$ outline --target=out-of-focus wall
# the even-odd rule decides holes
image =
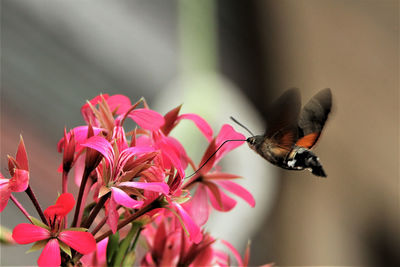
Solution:
[[[399,1],[343,0],[302,0],[297,1],[259,1],[259,15],[267,25],[263,34],[265,47],[275,49],[277,61],[273,63],[279,74],[277,82],[282,90],[294,86],[302,89],[304,103],[319,90],[328,87],[332,88],[334,108],[315,151],[319,157],[328,175],[327,179],[316,178],[307,172],[293,172],[283,171],[279,195],[274,212],[263,230],[255,237],[253,253],[257,255],[254,263],[262,264],[261,258],[272,260],[281,266],[294,265],[314,266],[331,265],[350,265],[399,266],[398,251],[400,247],[399,214],[399,24]],[[268,240],[270,252],[262,245],[264,240]],[[267,30],[272,28],[275,33],[272,37]]]

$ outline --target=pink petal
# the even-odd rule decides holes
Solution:
[[[117,229],[118,222],[119,218],[119,214],[117,208],[117,204],[113,198],[111,198],[105,203],[108,203],[108,207],[106,209],[107,219],[107,223],[111,229],[114,235],[116,233]]]
[[[14,176],[10,179],[9,183],[9,187],[11,191],[16,192],[21,192],[26,190],[28,186],[29,182],[29,172],[25,170],[19,169],[15,169],[14,174]]]
[[[122,151],[128,147],[128,145],[125,133],[124,128],[120,126],[115,126],[113,132],[113,134],[112,139],[117,141],[115,141],[118,147],[118,151]]]
[[[129,147],[122,151],[120,154],[117,165],[117,174],[120,170],[120,169],[124,167],[127,161],[133,157],[138,154],[154,152],[156,150],[152,147],[147,147],[149,146],[140,147],[137,146],[133,147]]]
[[[117,114],[123,114],[127,112],[131,107],[132,106],[131,102],[129,98],[123,95],[117,94],[118,95],[114,95],[110,96],[107,100],[107,104],[109,105],[111,111],[114,111],[117,107],[118,109],[116,113]]]
[[[196,224],[200,226],[204,225],[207,221],[209,217],[210,209],[210,207],[208,203],[208,198],[206,189],[204,185],[203,184],[199,184],[194,195],[190,200],[191,201],[186,202],[182,205],[188,212],[194,220]]]
[[[166,221],[161,221],[158,225],[157,229],[146,228],[147,237],[148,239],[152,244],[151,243],[152,249],[151,247],[152,254],[156,259],[162,257],[165,245],[165,241],[167,237],[165,222]],[[152,230],[156,232],[151,233]]]
[[[222,266],[227,266],[227,264],[229,260],[229,256],[225,253],[221,251],[215,250],[214,251],[214,257],[219,265]]]
[[[157,147],[161,150],[163,157],[164,163],[166,166],[163,167],[167,168],[171,168],[171,166],[167,166],[171,165],[175,167],[181,177],[184,177],[184,171],[181,160],[180,159],[179,150],[175,148],[174,143],[169,139],[163,136],[159,136],[157,141]]]
[[[115,201],[117,203],[126,207],[131,208],[139,208],[143,205],[143,201],[138,201],[133,199],[126,193],[122,190],[118,188],[114,187],[111,187],[112,193],[112,197]]]
[[[85,158],[84,156],[80,156],[75,162],[74,169],[74,176],[75,184],[79,187],[80,187],[84,170],[85,166]],[[61,166],[62,168],[62,165]]]
[[[217,148],[215,143],[215,139],[213,139],[209,144],[209,145],[204,154],[200,162],[199,166],[203,166],[199,172],[200,175],[203,175],[207,173],[212,169],[216,162],[216,157],[214,156],[212,156],[215,152]],[[207,164],[204,163],[207,162]],[[204,164],[205,164],[204,167],[203,164]]]
[[[208,122],[198,115],[196,114],[187,113],[189,114],[184,114],[179,116],[177,119],[179,121],[183,119],[187,119],[192,120],[199,129],[207,139],[210,143],[213,138],[213,131]]]
[[[246,137],[243,135],[235,131],[232,126],[226,124],[224,125],[223,125],[217,137],[216,138],[216,147],[219,147],[224,141],[229,140],[244,140],[242,141],[236,141],[228,142],[224,145],[221,148],[217,153],[216,156],[216,160],[215,164],[225,155],[230,151],[236,148],[241,145],[246,141]]]
[[[225,189],[234,194],[240,197],[244,200],[252,207],[256,206],[255,205],[255,201],[254,198],[250,192],[240,185],[231,181],[225,180],[214,181],[216,183]]]
[[[170,203],[175,207],[183,222],[185,226],[189,233],[190,238],[193,242],[197,244],[197,243],[201,242],[202,238],[202,234],[200,228],[193,220],[189,215],[182,207],[180,204],[174,202]]]
[[[103,97],[106,101],[109,97],[109,95],[107,94],[103,94],[99,95],[95,97],[89,101],[92,106],[93,104],[93,106],[101,102],[101,101]],[[83,105],[82,108],[84,107],[88,107],[90,108],[88,104],[87,103]]]
[[[71,130],[67,135],[67,139],[69,140],[71,136],[71,131],[75,132],[74,133],[74,137],[76,146],[76,150],[79,150],[77,149],[81,148],[81,144],[85,142],[87,139],[88,126],[78,126]],[[57,146],[58,152],[61,152],[63,150],[64,144],[64,138],[63,138],[58,142]],[[94,127],[92,127],[93,129],[94,136],[96,136],[100,134],[103,130],[102,128]]]
[[[233,174],[227,173],[218,172],[214,172],[212,173],[208,173],[202,176],[206,180],[224,180],[228,179],[228,180],[232,179],[241,178],[241,176]]]
[[[0,212],[2,212],[7,205],[9,199],[11,195],[11,191],[9,187],[8,188],[8,183],[2,183],[4,184],[0,184]],[[7,179],[1,179],[4,180],[9,180]]]
[[[16,160],[18,163],[20,168],[24,170],[29,171],[28,160],[26,151],[25,146],[23,141],[22,136],[21,136],[19,145],[17,151],[16,156]]]
[[[177,266],[179,259],[181,247],[181,233],[179,232],[175,232],[168,236],[165,242],[164,250],[162,256],[159,266]]]
[[[66,230],[61,232],[58,237],[62,241],[66,244],[80,253],[84,255],[92,252],[97,249],[96,248],[96,242],[92,234],[87,232],[77,231],[70,231]]]
[[[38,226],[31,224],[23,223],[18,225],[13,229],[12,238],[19,244],[27,244],[41,240],[45,239],[50,238],[50,233],[48,230]]]
[[[118,184],[120,185],[118,186],[124,186],[137,188],[146,190],[158,192],[168,195],[169,191],[169,187],[166,183],[160,182],[148,182],[150,183],[142,182],[123,182]]]
[[[61,262],[60,250],[59,246],[58,241],[57,239],[51,239],[46,245],[43,250],[37,262],[39,267],[44,266],[60,266]]]
[[[106,260],[106,250],[108,242],[108,237],[99,242],[98,244],[97,242],[97,250],[89,254],[84,255],[81,259],[80,261],[82,262],[84,266],[103,266]]]
[[[216,194],[207,187],[209,198],[212,205],[216,210],[225,212],[228,211],[232,210],[236,205],[237,201],[227,195],[221,190],[219,190],[219,194],[221,199],[221,203],[219,203],[219,202],[214,194]]]
[[[177,123],[176,121],[180,110],[182,105],[179,105],[179,106],[173,109],[166,114],[164,115],[165,123],[162,127],[162,131],[166,136],[169,135],[170,131],[175,127]]]
[[[155,111],[148,109],[135,109],[127,116],[129,117],[133,120],[141,127],[148,130],[154,131],[159,130],[161,126],[165,123],[164,117],[160,114]]]
[[[114,162],[114,151],[112,146],[105,138],[98,136],[92,136],[91,138],[87,139],[87,141],[81,145],[83,146],[91,148],[101,153],[109,164],[112,166]]]
[[[214,252],[212,247],[210,246],[209,246],[203,250],[199,253],[197,254],[195,259],[192,263],[191,266],[193,267],[197,267],[212,266],[212,262],[214,257]]]
[[[60,205],[63,206],[64,210],[63,212],[58,215],[62,216],[66,216],[73,208],[75,204],[75,200],[72,194],[70,193],[62,193],[58,198],[56,202],[56,205]]]
[[[183,169],[186,169],[188,165],[189,159],[185,150],[181,143],[176,139],[170,136],[168,136],[165,138],[169,140],[168,141],[174,149],[180,160]]]
[[[221,240],[222,243],[230,249],[235,258],[237,262],[238,266],[243,266],[243,262],[241,256],[237,250],[236,250],[234,246],[227,241],[223,240]]]
[[[93,120],[94,118],[93,113],[88,103],[85,103],[81,108],[81,113],[84,119],[87,123],[90,123],[92,118]],[[103,97],[106,101],[109,97],[109,95],[107,94],[102,94],[104,95],[99,95],[95,97],[91,100],[88,102],[93,106],[94,106],[100,102]]]

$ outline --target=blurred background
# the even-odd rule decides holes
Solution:
[[[209,228],[212,234],[232,242],[243,252],[248,239],[252,239],[251,266],[274,262],[279,266],[400,266],[399,188],[399,2],[395,0],[317,0],[244,1],[214,0],[89,1],[1,0],[1,136],[0,140],[1,172],[8,178],[6,154],[15,155],[20,133],[24,138],[30,162],[32,186],[43,207],[53,204],[61,184],[60,174],[56,171],[61,159],[55,148],[65,126],[70,129],[83,123],[79,110],[86,100],[102,93],[127,95],[134,101],[143,95],[152,108],[164,113],[182,103],[186,112],[196,112],[210,120],[215,132],[233,115],[256,133],[263,133],[266,105],[288,88],[297,87],[301,89],[304,103],[320,89],[331,87],[333,94],[334,108],[315,151],[321,160],[328,175],[327,179],[316,178],[308,172],[290,172],[275,168],[244,146],[233,152],[223,163],[225,169],[245,177],[242,182],[255,196],[257,204],[254,210],[239,202],[237,212],[222,217],[230,216],[228,222],[214,219]],[[29,265],[36,262],[39,253],[25,254],[30,245],[21,248],[0,245],[0,265]],[[206,143],[190,123],[175,133],[185,145],[198,144],[188,149],[195,160],[201,158]],[[11,202],[0,215],[1,224],[11,229],[24,219]],[[31,204],[22,193],[16,197],[29,208]]]

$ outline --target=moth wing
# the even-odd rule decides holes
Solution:
[[[301,146],[306,148],[310,148],[314,146],[318,139],[324,126],[332,107],[332,97],[331,90],[328,88],[322,90],[312,97],[309,102],[305,105],[300,114],[298,122],[298,132],[299,138],[296,143],[297,146]]]
[[[264,136],[270,139],[281,140],[287,143],[290,139],[294,143],[297,138],[296,134],[297,130],[293,126],[297,125],[298,117],[300,112],[301,104],[301,99],[300,92],[298,88],[293,88],[286,91],[272,104],[268,110],[266,120],[267,124],[267,128]]]
[[[277,147],[281,149],[286,150],[288,154],[289,153],[296,142],[298,138],[298,129],[296,125],[292,125],[285,127],[277,131],[270,139],[274,144]]]

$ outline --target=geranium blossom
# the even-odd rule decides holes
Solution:
[[[15,241],[20,244],[27,244],[35,242],[35,247],[38,248],[45,246],[37,262],[39,266],[57,266],[61,264],[60,248],[68,254],[71,254],[69,247],[70,247],[82,254],[88,254],[96,249],[96,243],[93,237],[90,233],[85,232],[85,229],[76,229],[78,228],[65,229],[64,222],[64,218],[72,209],[75,203],[73,196],[69,193],[63,193],[57,200],[56,204],[48,207],[45,211],[45,215],[47,219],[48,226],[45,225],[36,220],[36,225],[23,223],[18,225],[14,228],[12,236]]]
[[[15,158],[9,157],[9,170],[12,178],[6,179],[0,174],[0,190],[1,195],[0,210],[3,210],[12,192],[18,192],[26,190],[42,220],[41,222],[29,215],[13,196],[13,200],[32,224],[22,223],[14,227],[12,238],[19,244],[35,243],[31,250],[43,249],[37,262],[39,266],[114,266],[140,265],[145,266],[230,266],[231,262],[228,254],[214,248],[215,238],[201,227],[207,222],[211,207],[220,211],[229,211],[235,207],[236,201],[225,192],[241,197],[253,207],[256,203],[249,191],[232,181],[240,176],[223,172],[217,164],[229,152],[243,143],[245,138],[228,125],[223,125],[217,136],[206,120],[199,115],[192,113],[180,114],[181,106],[176,107],[163,116],[150,108],[143,98],[133,104],[127,96],[103,94],[95,97],[82,106],[81,112],[86,124],[75,127],[68,132],[64,129],[64,136],[57,144],[58,151],[64,154],[59,169],[62,174],[62,193],[54,204],[43,211],[29,185],[29,171],[26,153],[22,138]],[[199,165],[195,165],[185,148],[173,134],[173,130],[183,120],[191,120],[206,139],[208,146]],[[74,170],[76,186],[80,187],[76,206],[73,195],[68,192],[68,177],[70,170]],[[240,266],[248,266],[249,253],[247,249],[243,260],[230,243],[223,242],[232,252]],[[67,214],[76,207],[70,229],[67,224]],[[189,165],[195,170],[195,175],[188,177],[186,171]],[[135,124],[134,128],[128,129],[125,120],[132,120]],[[148,246],[143,245],[140,237],[144,237]],[[133,225],[128,232],[125,227],[129,224]]]
[[[237,202],[225,193],[224,190],[228,191],[244,199],[250,206],[254,207],[255,201],[252,195],[244,188],[238,184],[229,180],[239,178],[237,175],[221,172],[218,170],[212,170],[217,164],[223,156],[243,143],[243,141],[236,141],[224,144],[211,160],[205,163],[221,144],[227,140],[245,140],[245,138],[242,134],[238,133],[229,125],[223,125],[217,137],[211,142],[202,159],[199,166],[203,166],[203,168],[198,171],[198,173],[185,184],[185,188],[191,188],[197,185],[194,197],[189,202],[185,204],[185,208],[191,211],[193,216],[198,224],[203,225],[208,219],[210,209],[208,204],[208,200],[216,210],[223,211],[228,211],[234,208]]]
[[[94,136],[82,145],[96,150],[102,154],[110,171],[101,175],[97,186],[101,186],[100,191],[101,196],[111,191],[111,198],[108,203],[108,207],[107,211],[108,215],[108,223],[113,231],[113,232],[117,232],[117,224],[119,216],[117,210],[117,204],[122,205],[128,208],[139,208],[143,205],[143,201],[139,201],[131,198],[127,192],[125,192],[126,188],[135,188],[163,193],[167,194],[169,190],[168,185],[162,182],[133,182],[125,181],[127,174],[134,176],[138,173],[130,173],[133,169],[134,157],[142,154],[154,152],[156,149],[149,147],[128,147],[121,151],[117,157],[112,146],[105,138],[98,136]],[[144,161],[142,165],[147,164]],[[103,166],[98,167],[101,170]],[[131,165],[128,168],[127,165]]]
[[[9,172],[12,177],[10,179],[6,179],[0,172],[0,212],[2,212],[7,205],[8,201],[10,197],[13,192],[22,192],[26,190],[28,186],[29,182],[29,169],[27,156],[25,146],[22,137],[21,137],[19,145],[17,151],[15,159],[9,156],[8,166],[9,168]]]

